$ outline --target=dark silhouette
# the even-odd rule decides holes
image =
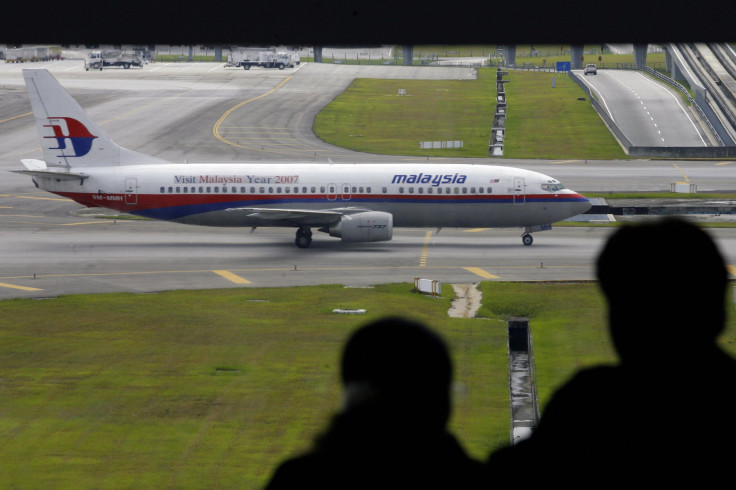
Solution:
[[[736,440],[736,427],[733,420],[736,362],[719,348],[715,342],[725,323],[727,272],[722,257],[707,232],[681,219],[671,218],[649,223],[622,227],[612,235],[597,260],[597,275],[608,302],[610,335],[621,362],[617,366],[597,367],[582,371],[556,392],[544,412],[538,427],[528,440],[490,455],[488,471],[530,484],[564,484],[568,487],[616,487],[697,483],[699,489],[729,478]]]
[[[446,346],[442,339],[420,324],[397,318],[388,318],[367,325],[357,330],[347,342],[342,356],[341,375],[344,392],[344,408],[332,420],[325,433],[318,437],[310,453],[281,463],[268,485],[269,490],[287,488],[353,489],[418,488],[477,488],[484,466],[469,458],[453,436],[447,432],[446,427],[450,413],[451,360]]]

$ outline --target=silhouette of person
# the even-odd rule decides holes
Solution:
[[[457,441],[446,429],[450,413],[451,361],[447,347],[441,338],[423,325],[400,318],[387,318],[369,324],[357,330],[346,343],[341,360],[341,379],[344,391],[344,407],[334,417],[325,432],[316,439],[313,449],[306,454],[283,462],[276,470],[267,486],[268,490],[291,488],[349,489],[403,488],[476,488],[484,471],[483,464],[468,457]]]
[[[704,230],[682,219],[668,218],[653,222],[622,227],[611,236],[597,259],[597,275],[607,300],[610,336],[620,359],[619,365],[595,367],[581,371],[555,393],[545,409],[539,424],[529,439],[494,453],[489,459],[489,473],[503,472],[509,477],[522,471],[523,483],[548,485],[558,483],[574,487],[610,487],[698,483],[699,487],[719,483],[728,472],[732,459],[736,430],[733,418],[736,362],[717,346],[716,339],[725,326],[727,273],[724,261],[714,242]]]

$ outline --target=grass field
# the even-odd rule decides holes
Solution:
[[[479,459],[508,440],[509,420],[505,317],[530,315],[537,365],[538,389],[542,402],[578,368],[615,359],[606,335],[603,303],[594,283],[530,284],[483,282],[484,300],[479,319],[449,319],[446,314],[452,295],[449,287],[439,299],[413,293],[409,284],[386,285],[370,289],[348,289],[338,286],[208,291],[176,291],[154,294],[117,294],[69,296],[45,300],[9,300],[0,302],[0,439],[0,488],[260,488],[280,460],[306,447],[339,405],[338,360],[344,340],[361,323],[390,314],[402,314],[426,323],[440,333],[449,343],[456,368],[452,428],[471,454]],[[722,345],[733,354],[736,350],[736,327],[732,314]],[[366,316],[334,315],[333,308],[367,308]]]
[[[396,80],[356,79],[346,91],[331,102],[316,116],[313,129],[317,136],[331,144],[368,153],[440,157],[486,157],[496,103],[496,69],[478,69],[478,80]],[[625,154],[588,101],[577,100],[586,94],[567,76],[542,72],[512,71],[505,77],[508,108],[504,147],[504,158],[626,159]],[[450,141],[463,140],[462,149],[420,149],[420,141]],[[399,95],[399,89],[404,89],[407,95]]]

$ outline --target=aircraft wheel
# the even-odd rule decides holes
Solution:
[[[531,234],[524,234],[522,237],[522,241],[523,245],[528,246],[532,245],[533,241],[533,238]]]
[[[302,248],[309,248],[312,240],[310,236],[304,235],[298,235],[295,239],[295,243],[297,247]]]
[[[312,240],[312,236],[311,229],[305,226],[306,227],[301,227],[297,229],[295,241],[296,246],[300,248],[308,248],[311,244]]]

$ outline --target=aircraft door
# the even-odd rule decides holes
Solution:
[[[514,204],[524,204],[526,196],[526,188],[525,179],[522,177],[513,177],[513,200]]]
[[[351,195],[350,184],[346,183],[342,184],[342,200],[346,201],[351,199]]]
[[[125,205],[138,205],[137,184],[137,178],[125,178]]]

